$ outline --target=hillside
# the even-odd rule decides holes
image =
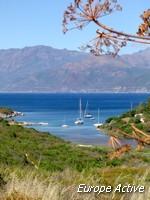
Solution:
[[[149,149],[145,148],[140,152],[138,152],[133,149],[129,152],[111,160],[107,155],[113,151],[111,148],[101,147],[81,147],[65,141],[47,133],[41,133],[33,129],[29,129],[16,125],[11,125],[6,121],[0,118],[0,138],[1,142],[0,149],[0,200],[43,200],[41,199],[49,200],[81,200],[85,199],[90,200],[103,200],[114,199],[119,200],[120,198],[129,199],[135,199],[136,195],[135,193],[113,193],[107,194],[105,193],[97,195],[92,193],[84,194],[77,193],[77,186],[82,183],[90,185],[110,185],[114,188],[119,184],[132,184],[145,186],[145,193],[140,194],[140,199],[143,200],[149,197],[150,170],[149,169]]]
[[[107,154],[110,152],[111,148],[92,147],[94,148],[83,147],[79,147],[71,143],[65,141],[47,133],[41,133],[33,129],[25,128],[16,124],[12,125],[6,121],[0,118],[0,137],[1,141],[0,150],[0,165],[17,166],[22,166],[26,167],[29,166],[34,168],[34,164],[37,165],[41,169],[52,171],[61,171],[67,168],[75,169],[76,170],[81,171],[86,169],[87,170],[94,168],[100,168],[106,166],[119,166],[124,163],[128,163],[127,159],[122,159],[122,158],[110,161],[107,157]],[[145,158],[139,157],[136,158],[141,164],[146,165],[147,161],[146,160],[147,155]],[[133,165],[132,161],[130,165]],[[32,165],[32,160],[34,163]]]
[[[150,100],[149,100],[145,103],[140,104],[138,107],[137,107],[132,110],[125,113],[120,116],[116,117],[111,117],[106,120],[106,122],[99,128],[109,134],[114,136],[118,138],[125,137],[129,139],[135,140],[137,145],[137,149],[140,150],[144,148],[145,146],[149,147],[150,145]]]
[[[44,170],[53,171],[61,171],[66,168],[70,168],[75,169],[79,171],[83,169],[95,167],[101,167],[101,163],[98,162],[99,156],[99,150],[95,149],[91,150],[87,148],[81,148],[47,133],[41,133],[33,129],[28,129],[18,125],[11,125],[6,121],[0,118],[0,138],[1,142],[0,149],[0,165],[6,165],[11,167],[16,166],[32,167],[32,168],[36,167]],[[104,160],[106,160],[106,155],[107,151],[102,152]]]
[[[150,72],[150,48],[131,55],[126,55],[114,58],[108,57],[107,56],[97,57],[84,53],[75,51],[71,51],[64,49],[60,50],[45,46],[36,46],[32,47],[26,47],[22,49],[14,49],[0,50],[0,92],[21,92],[19,91],[27,92],[104,92],[108,91],[115,92],[145,92],[150,91],[150,82],[149,78]]]

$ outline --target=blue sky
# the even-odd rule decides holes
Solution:
[[[72,0],[7,0],[0,0],[0,25],[1,29],[0,38],[0,49],[11,48],[21,48],[26,46],[41,45],[46,45],[51,46],[57,48],[77,49],[81,45],[86,42],[87,42],[95,36],[95,26],[92,25],[86,28],[85,31],[77,31],[79,30],[72,31],[63,36],[61,22],[62,24],[62,16],[65,9]],[[150,8],[150,0],[117,0],[123,7],[123,11],[114,13],[110,16],[103,18],[101,21],[119,30],[128,32],[132,33],[136,33],[137,28],[141,21],[139,17],[143,10]],[[125,53],[129,53],[143,49],[149,47],[149,46],[131,44],[121,50],[121,54]]]

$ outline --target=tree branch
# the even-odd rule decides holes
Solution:
[[[149,41],[148,45],[149,43],[150,45],[150,37],[144,37],[136,35],[134,35],[122,32],[117,31],[99,22],[98,20],[94,19],[93,18],[93,22],[103,29],[108,31],[112,33],[114,33],[120,36],[124,36],[130,38],[135,38],[141,40],[148,40]],[[138,40],[135,42],[140,42]]]

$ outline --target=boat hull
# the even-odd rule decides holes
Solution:
[[[94,117],[90,114],[86,114],[85,116],[84,114],[84,118],[90,118]]]
[[[63,128],[67,128],[70,127],[66,124],[62,125]]]
[[[76,125],[83,125],[84,123],[84,121],[82,120],[78,120],[74,122]]]
[[[101,123],[98,123],[94,124],[95,127],[98,128],[104,124]]]

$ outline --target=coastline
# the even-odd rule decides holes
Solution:
[[[104,130],[100,131],[95,128],[93,124],[97,123],[97,108],[100,108],[100,122],[104,123],[106,119],[112,116],[118,116],[125,112],[129,110],[132,101],[133,108],[141,102],[143,102],[147,100],[149,96],[148,94],[143,95],[139,94],[110,94],[72,94],[31,94],[27,95],[23,94],[6,94],[1,95],[0,102],[1,105],[8,105],[15,110],[18,110],[26,114],[23,116],[17,117],[16,119],[20,125],[31,126],[36,129],[42,131],[49,132],[68,141],[71,141],[76,144],[89,145],[100,145],[107,146],[109,138],[109,133],[106,134]],[[87,100],[89,100],[89,104],[90,112],[95,116],[95,122],[86,118],[83,126],[75,126],[74,122],[78,116],[78,102],[80,98],[82,98],[83,108],[84,110]],[[62,124],[64,123],[64,118],[66,118],[66,122],[69,127],[68,129],[62,128]]]

